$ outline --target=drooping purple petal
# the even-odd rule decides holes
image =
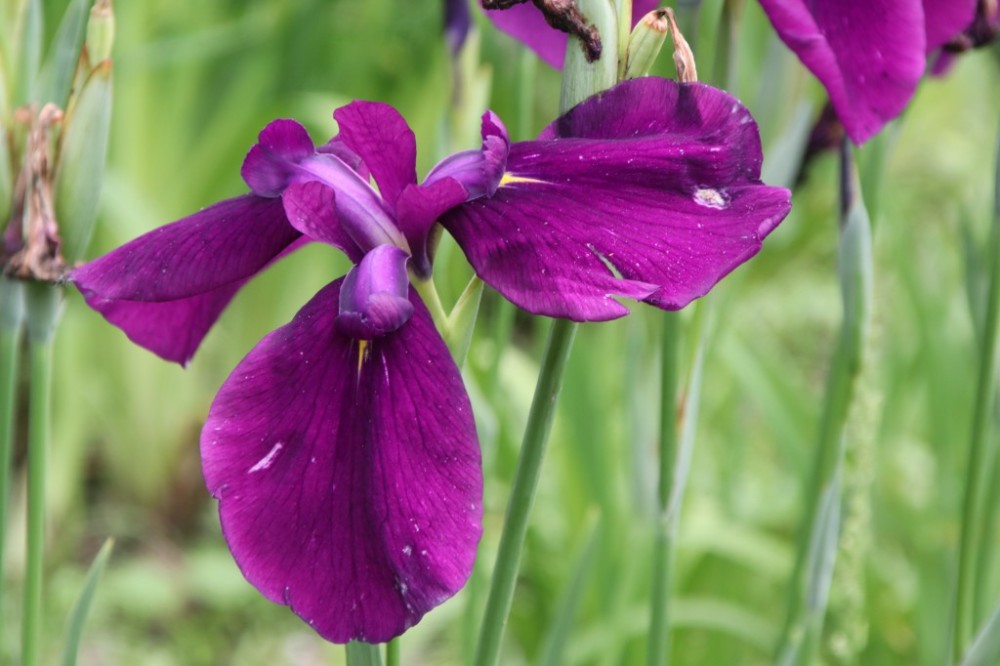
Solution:
[[[417,182],[415,167],[416,161],[416,148],[415,137],[404,119],[392,106],[378,102],[356,101],[334,111],[334,117],[339,126],[339,137],[347,147],[362,158],[379,187],[381,195],[390,206],[395,204],[396,199],[406,186]]]
[[[396,331],[412,317],[413,307],[408,298],[409,281],[406,267],[409,257],[404,251],[394,246],[384,245],[369,251],[360,262],[349,271],[342,284],[338,315],[335,322],[338,333],[355,339],[368,340]]]
[[[780,37],[824,86],[849,136],[856,143],[864,142],[900,113],[912,96],[924,71],[927,46],[923,7],[914,0],[814,2],[806,0],[761,0],[761,4]]]
[[[445,37],[452,55],[457,55],[465,41],[471,26],[471,18],[468,4],[469,0],[445,0],[444,21]]]
[[[455,593],[469,576],[481,530],[481,476],[479,451],[470,406],[458,371],[425,308],[411,289],[415,316],[397,332],[363,343],[340,335],[335,328],[340,280],[324,288],[288,325],[267,336],[235,369],[214,402],[200,440],[207,488],[218,498],[223,532],[244,575],[271,601],[288,605],[324,637],[335,642],[389,640],[417,622],[423,614]]]
[[[305,128],[296,121],[289,119],[280,119],[271,122],[260,132],[257,144],[252,147],[245,158],[241,170],[244,180],[254,193],[263,197],[275,197],[281,194],[295,172],[298,163],[312,155],[316,150]]]
[[[976,13],[977,0],[923,0],[927,44],[925,50],[929,53],[939,48],[954,38],[974,21]]]
[[[69,278],[81,292],[89,305],[122,330],[135,342],[167,360],[185,364],[191,357],[205,334],[234,295],[246,281],[289,248],[302,236],[286,222],[281,200],[247,195],[221,202],[177,222],[158,228],[71,272]]]
[[[716,282],[759,250],[762,240],[789,211],[789,192],[760,184],[761,147],[755,123],[747,110],[728,94],[701,84],[680,85],[663,79],[648,78],[627,82],[582,103],[549,127],[541,140],[512,144],[504,180],[493,197],[473,200],[454,209],[441,218],[479,275],[511,301],[530,312],[579,320],[608,320],[628,313],[615,297],[639,298],[665,309],[677,309],[708,292]]]
[[[484,11],[486,15],[497,28],[523,43],[537,53],[539,57],[555,69],[562,69],[566,50],[567,36],[548,25],[542,13],[529,2],[503,10]],[[646,14],[658,6],[660,0],[633,0],[633,26]]]

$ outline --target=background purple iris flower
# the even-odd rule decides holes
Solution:
[[[533,50],[547,63],[555,69],[562,69],[566,50],[567,35],[550,27],[541,13],[530,1],[504,10],[483,10],[490,21],[500,29],[528,46]],[[659,0],[633,0],[633,25],[646,14],[659,6]]]
[[[89,304],[140,344],[171,360],[185,363],[229,299],[254,274],[304,241],[323,241],[342,249],[356,265],[348,275],[323,288],[287,325],[265,337],[231,373],[212,406],[200,440],[206,484],[218,501],[223,533],[242,572],[268,599],[288,605],[328,640],[382,642],[400,633],[463,585],[471,570],[481,529],[482,478],[475,426],[459,372],[406,274],[429,275],[428,235],[437,219],[455,236],[479,275],[511,300],[532,312],[581,320],[606,320],[628,312],[616,297],[636,298],[667,309],[683,307],[756,252],[762,240],[789,211],[789,192],[759,183],[761,153],[756,124],[736,99],[711,87],[650,78],[629,81],[584,102],[551,124],[537,140],[511,144],[497,116],[484,115],[482,148],[451,155],[431,171],[423,185],[416,185],[414,136],[400,115],[385,104],[357,102],[337,110],[340,135],[317,149],[297,122],[279,119],[266,128],[242,165],[251,194],[225,201],[133,241],[70,274]]]
[[[759,0],[778,34],[826,88],[832,104],[851,139],[858,144],[867,140],[901,112],[911,98],[926,67],[927,56],[938,49],[972,22],[975,11],[976,0],[843,0],[819,2],[804,0]]]

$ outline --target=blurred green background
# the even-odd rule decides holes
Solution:
[[[823,644],[825,663],[940,664],[944,657],[977,354],[974,327],[985,277],[979,257],[991,219],[1000,90],[997,53],[979,52],[962,57],[947,77],[925,81],[904,117],[889,129],[889,160],[875,214],[876,289],[873,338],[848,434],[844,531]],[[47,634],[52,660],[59,653],[65,620],[93,555],[107,536],[116,537],[115,551],[95,601],[81,654],[81,664],[223,665],[340,663],[342,650],[324,642],[284,608],[267,602],[243,581],[220,536],[214,506],[202,484],[196,441],[212,396],[232,368],[263,334],[286,322],[322,285],[345,272],[347,262],[330,247],[305,248],[252,282],[226,312],[186,371],[135,347],[70,293],[58,339],[51,460]],[[487,103],[524,139],[555,117],[560,78],[481,20],[464,57],[464,83],[458,91],[441,33],[441,3],[394,0],[168,1],[118,2],[112,144],[99,228],[89,255],[93,257],[153,228],[244,190],[238,166],[260,129],[273,117],[296,117],[321,141],[335,133],[331,110],[357,97],[396,105],[417,133],[420,174],[451,150],[475,147],[477,118]],[[794,210],[754,260],[734,273],[710,297],[704,375],[695,449],[681,526],[674,599],[675,664],[766,664],[782,623],[802,493],[814,446],[825,374],[841,315],[836,273],[836,160],[826,155],[811,165],[806,182],[794,190]],[[504,663],[643,664],[653,527],[659,312],[641,305],[624,321],[582,326],[572,358],[536,505],[507,639]],[[518,314],[508,336],[505,309],[488,293],[466,369],[486,461],[485,534],[471,584],[402,638],[406,664],[464,664],[475,634],[547,324]],[[774,37],[757,4],[748,4],[738,47],[737,94],[761,122],[767,183],[792,184],[798,161],[797,141],[824,101],[819,87]],[[0,662],[12,663],[17,653],[23,550],[23,443],[21,439],[4,577]],[[713,69],[720,1],[703,2],[694,47],[704,79]],[[436,271],[444,300],[453,302],[470,274],[460,252],[445,241]],[[981,581],[991,606],[1000,596],[1000,575]],[[50,32],[65,3],[46,1]]]

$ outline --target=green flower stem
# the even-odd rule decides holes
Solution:
[[[803,523],[799,530],[793,571],[790,579],[788,606],[777,654],[779,663],[811,663],[811,651],[817,649],[823,621],[833,553],[823,550],[836,547],[835,529],[839,514],[830,504],[839,502],[840,472],[844,442],[844,430],[853,398],[856,381],[862,366],[862,352],[870,321],[872,279],[871,226],[860,192],[860,187],[849,148],[844,143],[842,155],[841,191],[841,235],[838,267],[844,310],[842,326],[829,371],[817,446],[809,479],[805,487]]]
[[[28,428],[27,499],[27,548],[22,633],[22,666],[35,666],[39,663],[43,624],[42,600],[44,561],[46,461],[50,425],[53,340],[56,327],[61,296],[60,288],[45,284],[29,283],[26,287],[30,378]]]
[[[474,663],[478,666],[494,666],[499,663],[501,644],[511,605],[531,508],[554,415],[556,402],[577,327],[575,323],[562,319],[553,321],[528,419],[504,524]]]
[[[400,638],[397,638],[390,641],[386,645],[386,666],[401,666],[400,643]]]
[[[998,333],[998,318],[1000,314],[1000,147],[998,153],[995,215],[989,242],[989,279],[979,372],[973,410],[968,462],[963,503],[957,582],[955,590],[955,619],[953,625],[952,650],[956,663],[960,658],[963,650],[972,637],[975,614],[974,602],[977,584],[984,584],[974,576],[977,568],[976,555],[982,536],[981,512],[984,475],[989,452],[987,447],[994,396]]]
[[[20,346],[20,340],[23,318],[23,291],[21,283],[0,277],[0,572],[3,572],[3,554],[5,550],[5,544],[7,508],[10,491],[11,462]],[[3,588],[0,584],[0,606],[3,600],[2,594]]]
[[[382,666],[382,660],[379,645],[366,643],[357,641],[352,641],[345,645],[346,662],[347,666]]]
[[[724,0],[722,7],[718,32],[718,38],[713,71],[713,84],[737,96],[738,88],[739,33],[745,0]]]
[[[647,664],[651,666],[668,665],[670,648],[669,635],[670,629],[669,606],[672,576],[676,519],[670,517],[670,504],[673,495],[678,438],[677,426],[678,340],[680,333],[680,316],[674,312],[666,312],[663,318],[661,357],[661,388],[659,454],[659,474],[657,498],[658,517],[656,527],[653,555],[653,585],[651,595],[651,615]]]

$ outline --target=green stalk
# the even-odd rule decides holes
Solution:
[[[29,283],[26,288],[27,301],[30,381],[29,400],[27,486],[27,550],[22,629],[22,666],[36,666],[40,660],[43,619],[42,604],[43,590],[46,471],[46,453],[50,432],[52,351],[60,300],[60,288],[48,284]]]
[[[659,455],[658,508],[653,555],[653,585],[651,595],[651,615],[647,664],[651,666],[668,665],[670,648],[669,635],[670,628],[669,607],[672,574],[676,520],[669,517],[677,453],[677,429],[678,341],[680,333],[679,315],[674,312],[666,312],[663,317],[661,372],[661,389]]]
[[[5,550],[5,544],[7,509],[10,490],[11,462],[20,346],[20,340],[23,318],[23,291],[21,283],[0,277],[0,572],[3,572],[3,554]],[[0,585],[0,608],[3,605],[2,585]]]
[[[400,652],[401,646],[399,637],[390,641],[386,645],[386,666],[401,666],[401,656]]]
[[[511,605],[531,508],[554,415],[556,402],[577,327],[573,322],[557,319],[552,324],[528,419],[500,541],[496,562],[474,662],[478,666],[494,666],[499,663],[501,643]]]
[[[346,666],[382,666],[382,660],[379,645],[356,641],[345,644]]]
[[[990,235],[989,256],[990,263],[986,310],[982,340],[982,354],[973,409],[971,434],[963,504],[957,580],[955,592],[955,619],[953,625],[952,648],[953,656],[956,662],[971,639],[975,617],[974,602],[977,584],[984,584],[975,577],[977,548],[981,543],[982,531],[981,512],[985,462],[989,453],[987,442],[990,431],[989,426],[996,387],[995,378],[998,334],[998,318],[1000,314],[1000,147],[998,150],[995,216]],[[983,544],[986,549],[992,544]]]
[[[779,663],[811,663],[812,652],[817,649],[825,613],[826,597],[836,551],[839,516],[840,472],[844,442],[844,429],[853,399],[856,380],[861,371],[863,344],[869,328],[872,278],[871,229],[849,147],[845,143],[842,150],[841,181],[841,236],[839,252],[839,271],[844,313],[838,343],[831,361],[816,451],[812,469],[805,490],[803,524],[799,529],[793,570],[790,580],[787,613],[776,656]]]

